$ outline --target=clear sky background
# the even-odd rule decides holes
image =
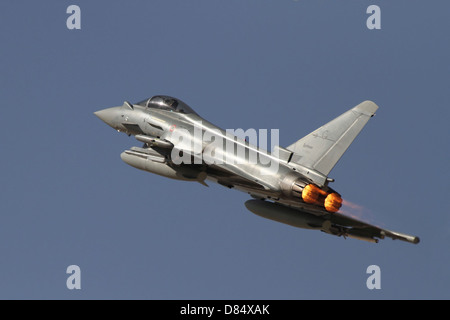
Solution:
[[[446,1],[379,0],[317,1],[84,1],[0,1],[0,180],[0,299],[450,299],[449,111],[450,91],[450,3]],[[157,94],[173,95],[185,101],[202,116],[222,128],[280,129],[280,144],[285,147],[363,100],[371,99],[381,107],[330,174],[336,181],[332,185],[343,197],[364,207],[363,218],[385,228],[421,237],[419,245],[385,239],[376,244],[291,227],[252,215],[243,204],[250,196],[214,184],[207,188],[198,183],[175,181],[134,169],[121,161],[120,152],[142,143],[116,132],[93,115],[93,111],[122,104],[124,100],[136,102]],[[66,267],[75,264],[81,267],[81,290],[66,289]],[[73,3],[81,7],[81,30],[68,30],[66,8]],[[373,3],[381,7],[381,30],[368,30],[366,8]],[[366,268],[377,264],[381,270],[381,290],[368,290]]]

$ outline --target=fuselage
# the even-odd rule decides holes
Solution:
[[[137,168],[179,180],[196,180],[204,183],[204,178],[225,186],[249,193],[256,198],[266,198],[290,204],[306,203],[304,189],[313,181],[309,176],[320,175],[310,169],[289,161],[293,153],[278,146],[271,152],[257,146],[252,141],[257,143],[258,138],[247,141],[231,133],[232,130],[225,130],[204,119],[181,101],[173,98],[163,96],[166,100],[160,103],[152,98],[137,104],[125,103],[121,106],[101,110],[95,113],[100,118],[109,125],[120,132],[135,136],[140,141],[146,142],[145,149],[134,148],[121,156],[124,161]],[[326,190],[316,188],[312,191],[315,197],[309,204],[314,204],[319,199],[323,207],[326,197],[334,191],[326,185],[326,177],[320,177],[325,183],[320,187]]]

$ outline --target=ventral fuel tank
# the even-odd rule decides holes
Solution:
[[[172,179],[190,181],[204,181],[206,177],[206,173],[187,166],[185,167],[174,167],[167,164],[164,157],[150,148],[142,148],[134,147],[129,150],[124,151],[121,155],[121,159],[126,163],[138,169],[146,171]]]
[[[319,217],[312,214],[295,209],[282,205],[276,203],[260,200],[256,200],[252,199],[245,202],[245,205],[247,209],[255,214],[265,218],[296,227],[300,228],[309,229],[321,229],[325,219]]]

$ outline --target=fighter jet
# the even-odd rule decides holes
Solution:
[[[235,189],[248,193],[252,198],[244,203],[248,210],[262,217],[300,228],[317,230],[340,237],[349,237],[376,243],[386,237],[416,244],[420,242],[419,237],[388,230],[347,215],[340,211],[343,201],[342,196],[328,185],[335,180],[327,176],[370,118],[374,116],[378,107],[373,101],[364,101],[301,139],[286,147],[275,146],[271,152],[216,126],[204,119],[185,103],[179,99],[163,95],[158,95],[134,104],[127,101],[121,106],[104,109],[93,113],[99,118],[113,128],[130,136],[143,143],[143,147],[133,147],[121,153],[121,157],[124,162],[136,168],[176,180],[195,181],[207,186],[206,181],[212,181],[231,189]]]

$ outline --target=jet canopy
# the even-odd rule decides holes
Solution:
[[[150,98],[137,103],[138,105],[143,106],[147,108],[155,108],[169,111],[174,112],[189,114],[196,114],[196,112],[184,102],[176,98],[170,97],[171,96],[157,95],[159,96],[154,96]]]

